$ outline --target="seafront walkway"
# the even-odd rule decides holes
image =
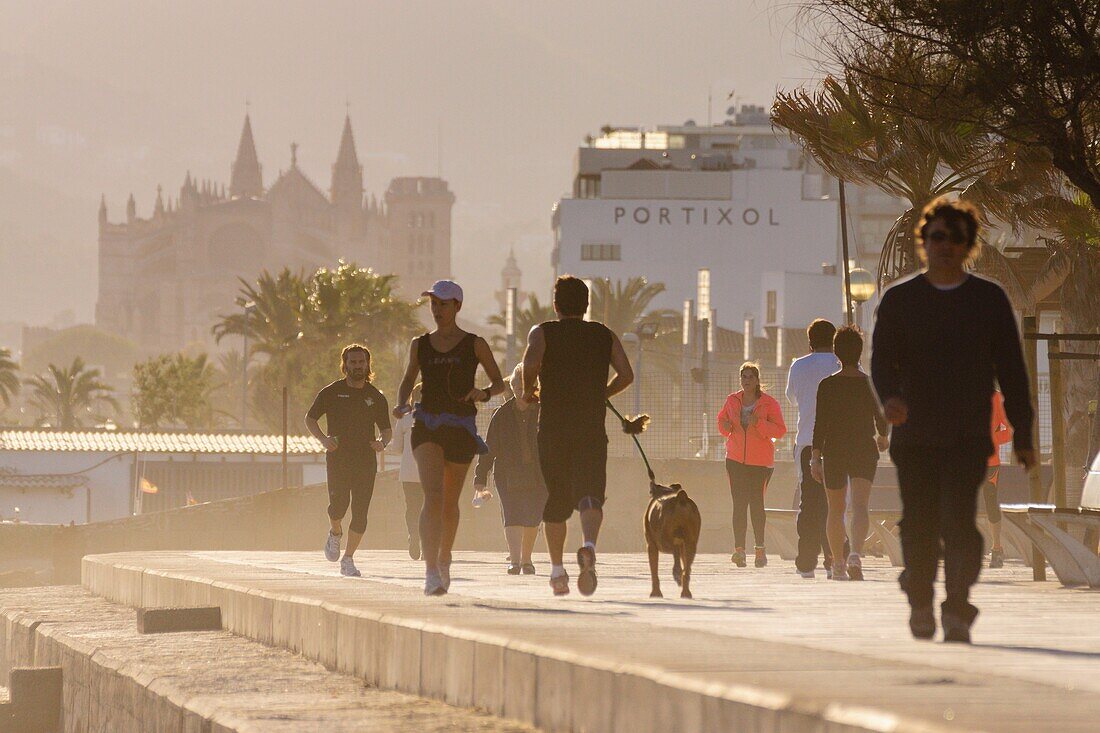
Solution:
[[[423,565],[396,551],[368,551],[356,555],[364,579],[344,578],[318,553],[242,552],[159,552],[90,556],[84,560],[84,585],[95,593],[132,606],[221,605],[226,629],[268,644],[285,647],[378,686],[436,698],[555,730],[898,731],[1094,731],[1100,715],[1100,594],[1030,581],[1030,569],[1019,565],[985,572],[973,595],[981,611],[971,646],[915,641],[908,635],[906,605],[896,583],[897,569],[871,558],[865,562],[867,580],[857,584],[803,579],[775,555],[767,568],[733,569],[726,556],[699,555],[692,582],[694,600],[681,600],[669,573],[670,559],[662,557],[664,599],[650,599],[647,561],[643,554],[601,554],[599,591],[592,597],[552,598],[547,583],[547,557],[535,555],[539,576],[506,576],[503,553],[455,553],[450,596],[428,599],[421,594]]]

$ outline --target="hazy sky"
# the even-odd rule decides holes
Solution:
[[[0,284],[11,304],[0,320],[46,321],[55,311],[72,307],[82,321],[92,319],[95,298],[95,211],[100,191],[107,195],[112,220],[121,220],[129,191],[137,197],[139,215],[149,215],[158,182],[175,195],[186,171],[226,183],[247,100],[267,184],[289,163],[289,143],[299,142],[299,166],[326,190],[347,102],[369,190],[379,194],[394,175],[434,175],[440,166],[456,194],[455,275],[483,295],[470,298],[470,311],[487,311],[508,246],[515,243],[528,288],[549,277],[549,221],[551,205],[569,188],[574,151],[585,135],[606,124],[706,122],[708,87],[713,87],[715,119],[719,119],[732,89],[741,102],[769,104],[776,88],[804,84],[812,72],[776,3],[748,0],[697,0],[676,3],[454,0],[263,2],[2,1],[0,12],[5,41],[0,47],[0,117]]]

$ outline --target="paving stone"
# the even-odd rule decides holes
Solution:
[[[138,633],[151,634],[191,631],[222,630],[221,607],[213,607],[187,608],[138,608],[136,615]]]

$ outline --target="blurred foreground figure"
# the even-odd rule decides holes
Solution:
[[[424,496],[420,522],[420,539],[425,567],[425,595],[444,596],[450,588],[452,551],[459,524],[459,498],[471,462],[476,454],[489,451],[476,428],[476,403],[485,402],[506,389],[498,367],[485,339],[457,327],[456,318],[462,306],[463,292],[458,283],[442,279],[421,295],[429,299],[435,330],[411,341],[407,367],[399,389],[393,416],[399,420],[411,412],[415,416],[410,439]],[[408,404],[419,375],[422,379],[421,402],[414,406]],[[487,388],[475,387],[475,376],[480,365],[491,383]]]
[[[344,377],[323,388],[318,394],[305,419],[307,430],[325,446],[329,500],[328,514],[331,526],[325,545],[325,557],[332,562],[341,560],[341,575],[359,578],[361,574],[355,565],[353,557],[366,530],[368,510],[372,498],[377,470],[377,453],[382,452],[392,437],[387,400],[372,384],[371,354],[362,344],[350,344],[341,353],[341,371]],[[341,559],[342,521],[350,505],[352,513],[345,553]],[[318,419],[327,415],[327,435],[319,428]]]
[[[579,511],[584,543],[577,553],[579,573],[576,586],[582,595],[589,596],[596,590],[596,544],[603,516],[607,465],[606,400],[630,386],[635,375],[618,337],[602,324],[583,320],[589,304],[589,290],[584,281],[568,275],[559,277],[554,285],[554,308],[558,318],[532,328],[523,361],[524,399],[529,402],[539,401],[538,445],[540,465],[549,496],[542,516],[551,563],[551,586],[555,596],[569,593],[568,576],[564,568],[563,554],[567,533],[566,522],[575,509]],[[615,377],[608,383],[609,369],[615,369]]]
[[[927,269],[891,286],[881,298],[873,336],[872,377],[888,421],[894,426],[891,456],[896,465],[902,501],[901,541],[906,566],[899,580],[911,606],[910,629],[916,638],[928,639],[934,635],[933,592],[942,539],[947,594],[940,611],[945,641],[970,642],[970,628],[979,611],[967,598],[980,573],[983,543],[975,523],[977,494],[993,449],[990,430],[994,378],[1001,385],[1007,415],[1014,428],[1014,446],[1018,460],[1030,471],[1037,461],[1031,442],[1032,408],[1018,329],[1009,300],[999,285],[967,272],[966,266],[978,245],[978,212],[966,202],[937,199],[924,208],[915,233],[918,251]]]

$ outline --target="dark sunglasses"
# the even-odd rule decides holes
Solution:
[[[941,243],[945,241],[949,241],[953,244],[964,244],[967,240],[961,233],[939,230],[931,233],[926,237],[927,241],[937,243]]]

